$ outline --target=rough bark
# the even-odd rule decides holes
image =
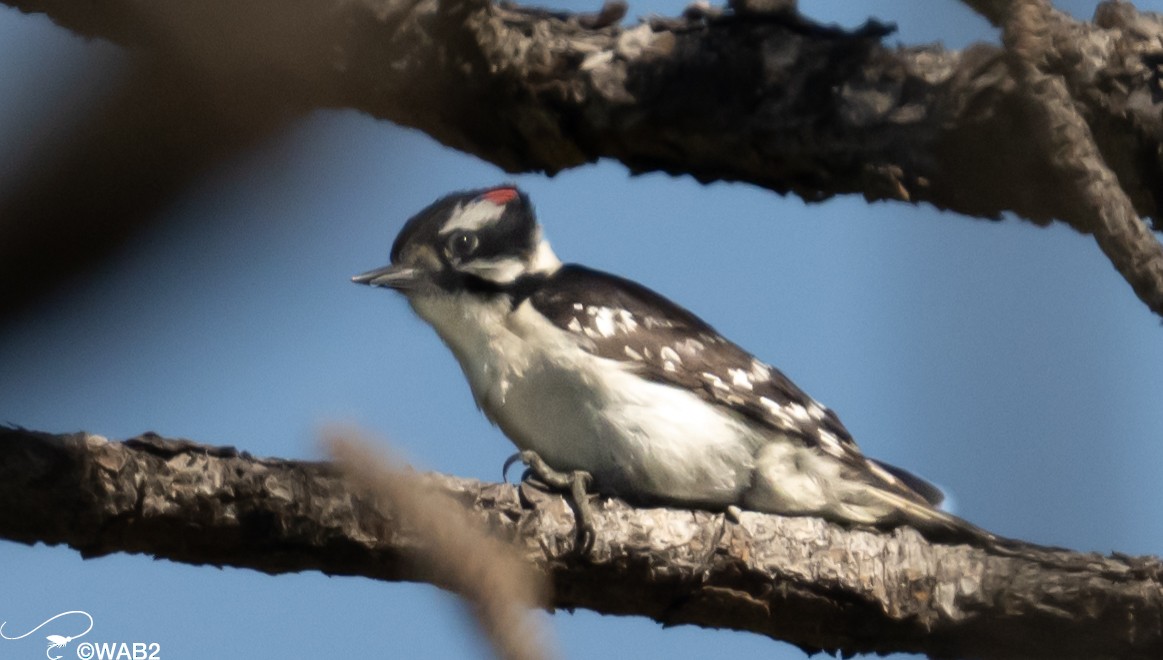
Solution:
[[[647,616],[668,625],[690,624],[750,631],[791,642],[807,650],[854,652],[914,651],[938,657],[1153,658],[1163,656],[1163,564],[1156,558],[1086,554],[1028,546],[1022,557],[969,546],[932,544],[908,528],[883,533],[845,529],[821,520],[744,513],[738,523],[714,513],[668,509],[636,509],[616,500],[599,501],[596,544],[588,558],[572,554],[573,516],[563,499],[527,488],[434,475],[424,477],[431,486],[458,501],[542,572],[553,585],[551,607]],[[450,589],[444,574],[410,558],[424,552],[423,534],[354,492],[330,464],[256,458],[228,447],[212,447],[148,434],[121,443],[82,433],[58,435],[4,428],[0,432],[0,537],[27,543],[68,544],[89,558],[115,552],[141,553],[187,563],[247,567],[273,574],[309,570],[387,580],[423,581]]]
[[[42,12],[77,33],[103,37],[178,64],[226,74],[240,65],[291,85],[305,105],[350,107],[421,129],[449,144],[514,171],[558,171],[603,157],[620,159],[633,169],[689,173],[704,180],[743,180],[813,200],[855,191],[871,199],[923,201],[973,216],[994,217],[1006,210],[1037,221],[1071,217],[1044,151],[1030,148],[1028,137],[1036,117],[1023,110],[1019,82],[996,47],[976,46],[958,53],[934,45],[893,49],[880,43],[892,29],[873,22],[852,33],[818,26],[793,13],[700,15],[633,26],[584,27],[578,16],[472,1],[318,0],[294,4],[122,0],[97,4],[56,0],[4,0],[23,11]],[[1062,76],[1095,125],[1103,127],[1101,143],[1142,216],[1156,217],[1161,191],[1163,120],[1159,91],[1162,21],[1121,4],[1100,9],[1098,24],[1068,23],[1056,35],[1077,45],[1044,67]]]
[[[616,24],[617,14],[582,16],[490,4],[484,0],[316,0],[293,3],[168,0],[115,0],[97,3],[60,0],[3,0],[27,12],[42,12],[74,32],[111,39],[166,65],[233,80],[240,69],[279,83],[296,107],[350,107],[425,131],[441,141],[513,171],[555,172],[601,158],[617,158],[635,172],[658,170],[712,180],[746,181],[811,201],[854,192],[873,200],[924,202],[972,216],[995,218],[1006,211],[1041,224],[1058,218],[1087,233],[1120,217],[1124,228],[1149,217],[1159,230],[1163,179],[1163,20],[1122,3],[1103,3],[1093,24],[1065,19],[1049,22],[1036,71],[1058,83],[1093,142],[1091,161],[1108,173],[1098,186],[1117,183],[1127,201],[1096,217],[1092,193],[1069,194],[1079,186],[1078,170],[1061,167],[1061,143],[1045,137],[1046,113],[1000,47],[978,45],[957,53],[935,46],[888,48],[881,41],[891,30],[874,22],[852,33],[818,26],[791,10],[705,10],[624,28]],[[1150,232],[1122,230],[1100,245],[1150,308],[1163,315],[1163,254]],[[972,4],[999,22],[1007,3],[977,1]]]
[[[1089,41],[1082,26],[1052,7],[1048,0],[1013,0],[1000,8],[981,8],[982,13],[993,22],[1001,25],[1010,68],[1022,89],[1034,119],[1032,141],[1047,145],[1052,171],[1067,185],[1062,190],[1062,199],[1076,210],[1065,218],[1094,236],[1099,247],[1140,298],[1156,313],[1163,315],[1163,247],[1140,218],[1134,205],[1099,146],[1095,131],[1083,115],[1087,110],[1084,104],[1075,99],[1064,75],[1045,63],[1057,61],[1086,61]],[[1118,23],[1133,16],[1128,5],[1107,5],[1097,14],[1102,23]],[[1163,192],[1162,178],[1151,183],[1157,192]],[[975,6],[988,3],[970,2]]]

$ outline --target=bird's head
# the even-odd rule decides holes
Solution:
[[[436,201],[408,220],[392,245],[389,265],[353,277],[353,282],[395,289],[410,297],[471,292],[485,294],[500,292],[514,286],[524,278],[550,275],[562,265],[543,237],[527,195],[510,184],[497,187],[452,193]]]

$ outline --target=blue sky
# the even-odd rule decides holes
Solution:
[[[330,422],[354,422],[385,438],[419,467],[494,481],[512,445],[479,415],[453,358],[397,295],[350,284],[349,276],[386,263],[390,243],[406,218],[447,191],[514,180],[529,192],[560,257],[635,278],[687,306],[836,410],[868,454],[908,468],[947,489],[959,514],[998,533],[1086,550],[1163,554],[1163,528],[1156,524],[1163,497],[1163,330],[1088,238],[1058,225],[1044,230],[1013,220],[991,223],[900,204],[873,204],[851,196],[812,206],[745,185],[700,185],[685,177],[631,176],[613,162],[546,176],[512,176],[410,130],[349,111],[323,111],[208,174],[167,209],[168,220],[139,235],[115,259],[0,332],[0,420],[46,431],[88,431],[119,439],[147,431],[240,447],[259,455],[318,458],[317,431]],[[245,570],[194,567],[122,555],[84,561],[72,550],[0,542],[0,621],[27,628],[62,610],[85,609],[97,620],[89,641],[157,641],[164,657],[464,657],[484,654],[457,600],[431,587],[308,574],[272,577]],[[51,130],[116,76],[121,57],[114,46],[73,36],[44,19],[3,8],[0,18],[0,192],[23,161],[54,138]],[[799,658],[797,649],[755,635],[659,626],[649,620],[581,613],[544,616],[566,657],[697,658],[741,654]],[[852,26],[871,15],[898,24],[901,43],[940,41],[953,48],[996,35],[958,2],[801,2],[807,15]],[[0,658],[41,657],[41,635],[19,642],[0,641]],[[630,14],[675,13],[678,4],[633,2]],[[1072,3],[1072,11],[1088,16],[1090,3]],[[1159,1],[1136,5],[1163,11]]]

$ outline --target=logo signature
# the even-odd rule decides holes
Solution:
[[[7,640],[18,640],[29,636],[55,620],[71,615],[80,615],[88,619],[88,626],[84,631],[72,636],[66,636],[54,634],[45,636],[49,644],[44,655],[50,660],[61,660],[62,655],[52,655],[53,649],[63,649],[72,641],[83,636],[92,630],[94,621],[92,616],[85,611],[75,610],[60,613],[46,620],[36,627],[21,635],[15,636],[8,636],[3,629],[7,622],[0,622],[0,638]]]

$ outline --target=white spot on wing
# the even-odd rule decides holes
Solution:
[[[768,366],[756,359],[752,359],[750,375],[752,380],[756,382],[768,381],[771,377],[771,371]]]
[[[668,328],[673,327],[673,323],[667,320],[649,316],[643,318],[643,324],[647,329],[660,328]]]
[[[702,372],[701,376],[709,382],[714,388],[726,391],[730,389],[717,375],[709,372]]]
[[[812,418],[816,420],[823,420],[826,414],[826,410],[817,402],[811,401],[808,406],[807,411]]]
[[[571,331],[577,333],[582,333],[582,327],[580,323],[576,317],[570,319],[570,321],[566,327]]]
[[[784,409],[779,403],[767,397],[760,397],[760,402],[770,413],[784,428],[789,429],[798,430],[800,427]]]
[[[628,345],[623,347],[624,352],[628,357],[632,359],[641,361],[643,356]]]
[[[615,333],[614,310],[607,307],[600,307],[597,311],[594,317],[594,324],[597,331],[604,337],[612,337]]]
[[[618,328],[622,333],[628,333],[634,331],[638,325],[633,315],[628,310],[622,309],[617,312]]]
[[[841,458],[845,452],[836,436],[827,430],[822,429],[818,429],[817,433],[821,448],[833,455]]]
[[[731,377],[733,386],[737,388],[744,389],[750,391],[754,389],[747,373],[741,369],[729,369],[728,373]]]
[[[674,372],[677,370],[674,361],[666,360],[663,365],[664,370],[668,372]]]
[[[668,346],[664,346],[660,349],[659,356],[661,359],[669,362],[680,363],[682,362],[681,358],[675,350]]]
[[[810,421],[810,417],[806,409],[801,405],[797,403],[791,403],[787,408],[792,417],[801,422],[806,422]]]

